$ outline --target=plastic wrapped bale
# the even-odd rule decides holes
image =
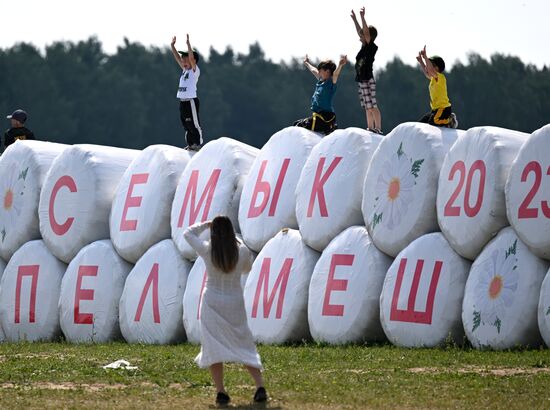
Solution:
[[[472,265],[466,286],[462,312],[462,321],[468,338],[475,348],[507,349],[522,346],[538,346],[542,343],[537,321],[537,310],[541,286],[549,264],[543,259],[536,257],[519,238],[510,226],[501,230],[498,234],[483,250]]]
[[[527,138],[528,134],[495,127],[477,127],[469,129],[464,135],[459,137],[446,156],[440,171],[437,198],[437,209],[438,221],[442,231],[455,251],[464,257],[474,260],[488,241],[494,237],[507,224],[504,188],[512,164],[521,146]]]
[[[406,123],[400,125],[384,138],[374,153],[367,172],[363,189],[362,211],[365,223],[375,245],[388,255],[395,256],[415,239],[427,233],[439,231],[436,208],[437,187],[440,169],[446,154],[456,140],[464,131],[438,127],[420,123]]]
[[[118,183],[128,166],[139,151],[111,147],[83,144],[85,145],[75,145],[64,150],[53,162],[47,174],[40,194],[39,211],[39,219],[40,231],[45,242],[53,254],[68,264],[84,246],[98,240],[109,238],[109,214]]]
[[[170,238],[170,214],[176,188],[179,179],[191,157],[188,151],[168,145],[153,145],[145,149],[133,160],[120,181],[112,206],[110,218],[110,232],[113,243],[118,253],[128,261],[134,263],[153,245],[161,240]]]
[[[541,287],[539,300],[538,307],[538,324],[541,335],[546,345],[546,346],[550,346],[550,278],[550,269],[546,274]]]
[[[119,303],[126,279],[133,266],[121,258],[116,252],[110,240],[100,240],[84,247],[70,263],[61,283],[61,292],[59,300],[60,323],[63,333],[69,342],[89,342],[102,343],[120,339],[121,335],[119,324]]]
[[[2,276],[6,266],[6,264],[0,257],[0,282],[2,277]],[[1,320],[0,322],[0,342],[4,342],[5,340],[5,335],[2,328],[1,324]]]
[[[255,160],[244,185],[241,197],[239,211],[239,224],[245,242],[252,250],[259,251],[281,229],[287,227],[297,229],[295,190],[303,167],[312,149],[321,139],[318,135],[301,127],[287,127],[273,135],[261,150]]]
[[[206,285],[207,275],[206,266],[202,258],[198,257],[194,263],[188,277],[187,283],[183,298],[183,322],[187,337],[187,341],[193,344],[200,344],[200,309],[202,301],[202,293]],[[248,273],[241,275],[241,284],[244,294],[244,289],[248,275]]]
[[[521,148],[511,168],[505,188],[507,217],[519,237],[535,255],[550,260],[550,144],[550,124],[533,133]]]
[[[461,344],[465,338],[461,320],[461,311],[465,285],[470,265],[469,261],[461,257],[454,251],[441,233],[429,233],[415,240],[398,255],[387,272],[380,300],[380,317],[385,334],[394,345],[405,347],[433,347],[443,345],[449,340]]]
[[[308,321],[313,340],[338,344],[352,342],[377,341],[386,340],[380,321],[379,301],[386,273],[392,262],[392,258],[388,257],[374,246],[364,226],[355,226],[347,229],[335,238],[325,249],[315,267],[309,287],[308,308]]]
[[[125,340],[131,343],[164,344],[177,343],[185,340],[185,333],[182,321],[183,307],[182,302],[188,275],[192,265],[179,254],[172,240],[168,239],[160,242],[148,250],[139,260],[128,276],[124,288],[120,301],[119,308],[120,329]]]
[[[363,224],[363,216],[361,210],[362,192],[366,171],[372,156],[380,141],[382,136],[357,128],[349,128],[341,130],[336,130],[314,147],[303,168],[296,190],[296,214],[300,231],[306,244],[316,250],[321,252],[333,238],[350,226]]]
[[[230,218],[234,226],[235,230],[239,232],[238,217],[238,209],[244,181],[259,150],[255,148],[232,139],[223,137],[209,142],[190,160],[178,183],[171,212],[171,226],[172,238],[180,252],[188,259],[193,260],[197,258],[196,253],[187,242],[183,236],[183,231],[196,222],[208,220],[218,215],[224,215]]]
[[[38,214],[38,206],[41,190],[46,174],[55,158],[68,146],[66,145],[33,140],[25,141],[20,140],[9,146],[0,158],[0,198],[3,206],[0,206],[0,257],[6,260],[10,259],[14,252],[26,242],[40,238],[40,234]]]
[[[309,284],[314,267],[320,256],[317,252],[305,245],[298,230],[286,230],[279,233],[269,241],[258,255],[248,276],[244,292],[245,304],[249,326],[255,339],[259,342],[270,344],[276,344],[294,341],[299,341],[310,338],[307,314]]]
[[[61,282],[67,266],[52,255],[42,240],[35,240],[26,243],[16,251],[5,268],[0,285],[0,321],[7,340],[12,342],[23,341],[54,341],[61,335],[59,321],[58,304]]]

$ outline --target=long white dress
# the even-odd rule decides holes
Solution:
[[[192,225],[184,231],[184,237],[190,245],[205,262],[207,273],[207,279],[202,298],[202,303],[200,308],[201,350],[195,359],[199,367],[206,368],[215,363],[226,362],[236,362],[262,369],[261,361],[254,342],[252,334],[248,326],[242,288],[240,282],[241,274],[249,272],[251,268],[253,259],[251,252],[245,245],[239,242],[239,260],[234,270],[228,274],[218,269],[212,264],[211,253],[211,245],[209,240],[203,240],[199,235],[208,228],[208,221]]]

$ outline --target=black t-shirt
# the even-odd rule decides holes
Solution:
[[[4,149],[15,142],[17,140],[35,140],[34,134],[30,130],[25,127],[20,127],[18,128],[11,128],[6,131],[4,135]]]
[[[356,65],[355,63],[356,74],[355,81],[359,82],[363,81],[367,81],[373,78],[373,65],[375,57],[378,47],[372,40],[370,43],[363,45],[356,57]]]

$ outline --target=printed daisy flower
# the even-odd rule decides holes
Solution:
[[[6,236],[15,226],[23,205],[23,201],[22,197],[24,190],[24,180],[26,173],[19,173],[18,168],[15,164],[11,164],[8,168],[7,172],[0,181],[0,241],[4,241]]]
[[[373,220],[375,221],[381,217],[381,222],[390,230],[397,226],[408,209],[409,204],[413,199],[413,188],[415,184],[415,178],[411,171],[411,162],[405,154],[401,153],[401,155],[393,154],[390,160],[385,161],[375,187],[375,193],[377,198],[375,207]]]
[[[513,254],[506,256],[505,252],[494,250],[488,259],[481,263],[480,267],[482,272],[478,285],[475,292],[475,306],[477,306],[480,312],[482,321],[487,324],[496,325],[497,321],[500,323],[505,316],[505,311],[513,304],[518,284],[518,272],[515,268],[515,264],[517,260]]]

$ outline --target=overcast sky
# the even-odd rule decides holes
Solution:
[[[96,35],[102,43],[106,52],[114,53],[125,37],[148,46],[168,47],[172,36],[177,35],[179,48],[185,47],[185,33],[190,33],[192,44],[205,55],[211,46],[222,53],[229,44],[237,52],[247,52],[250,44],[259,42],[267,57],[277,62],[303,56],[307,53],[312,57],[337,59],[340,54],[347,54],[352,63],[360,47],[350,16],[350,10],[366,6],[368,23],[376,26],[379,33],[376,43],[379,47],[375,65],[382,66],[396,55],[409,64],[414,64],[417,51],[426,43],[429,54],[440,54],[451,65],[457,58],[465,63],[468,52],[476,52],[487,58],[496,52],[517,56],[527,63],[550,66],[550,23],[550,0],[380,0],[367,3],[360,1],[338,0],[331,1],[279,0],[275,1],[249,0],[212,1],[206,0],[170,0],[140,1],[98,0],[85,2],[64,0],[22,0],[9,4],[3,0],[3,17],[0,26],[0,48],[8,48],[19,42],[31,42],[42,49],[47,45],[59,40],[78,41]]]

